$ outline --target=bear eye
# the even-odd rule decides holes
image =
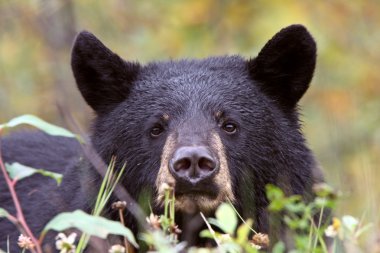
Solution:
[[[227,122],[222,125],[222,129],[227,133],[229,134],[233,134],[236,133],[237,129],[237,127],[235,123],[229,122]]]
[[[152,137],[158,137],[164,130],[163,126],[159,125],[155,125],[151,130],[150,133]]]

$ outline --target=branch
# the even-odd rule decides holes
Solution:
[[[10,216],[10,221],[15,224],[16,221],[20,226],[17,226],[21,232],[26,234],[27,236],[31,238],[32,241],[36,248],[36,250],[32,249],[30,250],[33,252],[42,253],[42,250],[40,245],[38,241],[34,236],[26,222],[21,206],[20,202],[17,195],[15,188],[15,182],[11,180],[7,172],[2,158],[1,149],[1,140],[0,143],[0,167],[4,176],[7,185],[11,194],[12,199],[16,209],[16,217],[12,216]],[[1,131],[2,129],[0,127],[0,137],[1,135]]]

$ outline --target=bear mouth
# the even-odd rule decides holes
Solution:
[[[182,192],[175,194],[175,206],[176,210],[184,213],[193,214],[200,212],[204,213],[206,215],[212,214],[221,203],[221,199],[218,193],[207,191],[193,191],[195,190],[184,193]]]
[[[176,184],[174,191],[176,198],[187,197],[191,199],[192,198],[197,198],[202,197],[210,199],[215,199],[218,197],[219,191],[218,187],[213,183],[211,182],[212,183],[204,184],[189,185],[187,184]]]
[[[184,197],[191,199],[197,199],[201,197],[211,199],[216,199],[218,195],[217,193],[209,191],[189,191],[187,192],[177,192],[176,191],[175,196],[177,199],[186,198]]]

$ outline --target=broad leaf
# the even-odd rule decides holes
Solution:
[[[203,238],[207,238],[214,239],[215,235],[212,234],[211,231],[210,231],[207,229],[203,230],[202,230],[199,235],[199,236]]]
[[[272,250],[272,253],[284,253],[285,251],[285,246],[284,242],[280,241],[278,242],[277,242],[274,246]]]
[[[5,209],[1,208],[0,209],[0,218],[3,217],[8,217],[9,215],[9,214]]]
[[[10,128],[25,124],[33,126],[41,130],[50,135],[67,137],[76,138],[79,140],[78,136],[63,128],[49,123],[33,115],[24,115],[14,118],[7,123],[0,125],[0,129],[5,128]]]
[[[120,235],[126,237],[128,241],[132,243],[137,249],[139,244],[137,244],[133,234],[129,229],[124,226],[119,222],[112,221],[102,217],[90,215],[80,210],[77,210],[73,212],[67,212],[59,214],[50,221],[45,227],[43,231],[44,235],[48,230],[63,231],[70,228],[76,228],[90,236],[96,236],[104,239],[110,234]]]
[[[240,225],[238,229],[237,230],[237,244],[238,242],[241,246],[242,245],[248,241],[248,237],[251,230],[252,225],[253,223],[252,219],[248,219],[245,224]]]
[[[236,227],[238,222],[236,214],[234,210],[229,204],[225,203],[222,203],[218,208],[215,214],[216,218],[217,219],[212,218],[208,219],[210,223],[217,226],[225,232],[231,235],[234,233]]]
[[[44,176],[50,177],[57,181],[58,186],[61,183],[62,179],[62,174],[56,173],[49,171],[41,169],[37,169],[30,167],[26,166],[16,162],[17,163],[8,164],[6,163],[5,165],[10,177],[14,179],[20,180],[33,175],[34,174],[38,173]]]

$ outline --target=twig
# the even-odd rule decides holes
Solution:
[[[123,211],[122,209],[119,209],[119,212],[120,220],[123,225],[124,226],[125,226]],[[123,237],[124,241],[125,249],[126,247],[127,252],[129,252],[130,246],[127,239],[125,238],[127,237]]]
[[[32,241],[36,248],[36,251],[33,249],[30,250],[33,252],[43,253],[40,245],[38,241],[34,236],[26,222],[21,206],[21,205],[14,187],[15,183],[11,180],[7,172],[2,158],[1,149],[1,142],[0,144],[0,167],[4,176],[7,185],[11,194],[12,199],[16,209],[16,217],[17,221],[20,225],[21,226],[23,231],[20,232],[25,232],[26,235],[31,238]],[[0,137],[1,135],[1,127],[0,129]]]
[[[104,178],[107,170],[107,166],[102,159],[98,154],[94,148],[90,140],[76,121],[69,112],[58,106],[61,114],[64,119],[73,129],[79,136],[81,136],[85,143],[80,143],[83,152],[85,156],[91,164],[95,170],[100,175]],[[127,208],[130,212],[138,221],[141,226],[146,230],[150,229],[145,219],[146,215],[143,210],[139,207],[138,203],[133,199],[125,188],[119,182],[115,188],[114,193],[119,200],[125,200],[128,204]]]

